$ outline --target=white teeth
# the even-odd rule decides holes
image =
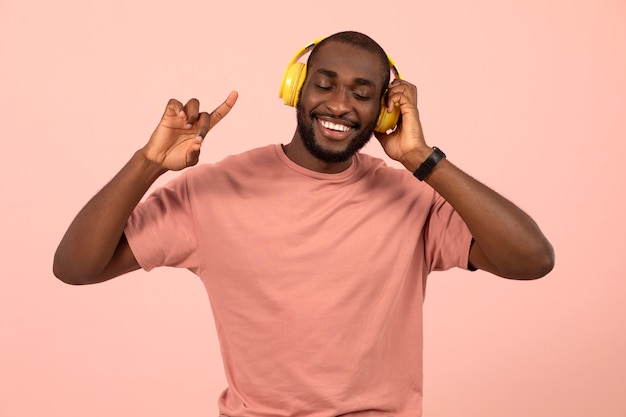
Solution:
[[[351,127],[341,124],[336,124],[328,121],[320,120],[321,125],[326,128],[329,129],[343,132],[347,132],[350,128]]]

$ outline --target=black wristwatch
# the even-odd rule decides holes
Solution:
[[[433,151],[430,155],[418,168],[413,174],[416,178],[422,181],[429,175],[434,168],[440,161],[446,157],[445,153],[438,148],[433,146]]]

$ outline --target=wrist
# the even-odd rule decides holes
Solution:
[[[151,159],[147,156],[145,148],[143,148],[135,152],[133,158],[136,162],[140,168],[146,175],[149,179],[150,178],[154,180],[159,177],[163,174],[169,170],[163,167],[162,165],[155,161]]]
[[[424,146],[406,154],[400,161],[406,169],[413,173],[417,170],[420,166],[433,152],[433,148],[428,146]]]
[[[413,172],[414,176],[421,181],[424,181],[432,172],[435,168],[442,160],[446,158],[446,154],[437,147],[433,147],[430,153],[419,165]]]

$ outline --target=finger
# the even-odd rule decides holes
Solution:
[[[227,115],[233,107],[236,102],[238,97],[238,93],[236,91],[232,91],[228,96],[225,101],[214,110],[210,115],[210,125],[209,129],[213,128],[213,127]]]
[[[211,129],[224,117],[229,113],[237,100],[239,94],[235,91],[232,91],[224,102],[219,106],[210,114],[204,112],[200,114],[198,125],[198,129],[196,137],[197,140],[202,141],[210,129]]]
[[[406,103],[408,103],[414,106],[417,106],[417,91],[416,87],[409,84],[399,84],[389,89],[388,94],[388,99],[387,103],[388,111],[392,111],[394,106],[401,106]]]
[[[404,91],[404,87],[401,84],[401,80],[395,79],[390,85],[388,89],[387,96],[387,112],[389,113],[393,112],[396,107],[400,105],[400,101],[402,92]]]
[[[184,108],[187,120],[186,121],[186,128],[191,128],[197,121],[199,117],[199,102],[196,98],[191,98],[187,103]]]
[[[200,151],[201,144],[198,143],[193,146],[190,149],[186,155],[186,166],[188,167],[196,165],[199,161]]]
[[[210,116],[207,112],[203,112],[199,114],[198,121],[198,129],[196,135],[196,141],[202,142],[210,129],[211,128],[210,123]]]
[[[396,108],[400,106],[401,102],[401,94],[400,92],[399,94],[397,90],[389,90],[388,94],[387,95],[387,111],[388,113],[392,113]]]
[[[163,117],[179,117],[184,116],[184,112],[182,103],[181,102],[173,98],[168,101],[166,108],[164,112]]]

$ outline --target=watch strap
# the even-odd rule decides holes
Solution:
[[[433,152],[429,156],[418,168],[413,174],[416,178],[422,181],[431,173],[434,168],[440,161],[446,157],[445,153],[438,148],[433,146]]]

